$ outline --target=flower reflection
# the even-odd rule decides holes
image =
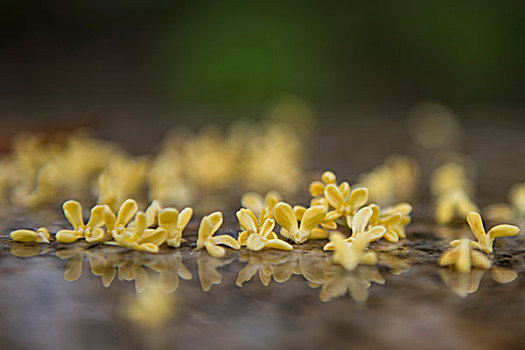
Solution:
[[[68,248],[59,250],[56,251],[56,256],[63,260],[68,259],[64,272],[64,279],[67,281],[75,281],[79,279],[82,274],[83,262],[86,249],[90,245],[82,243],[79,243],[75,245],[68,245]]]
[[[461,273],[449,268],[439,270],[443,282],[452,289],[454,293],[463,298],[478,291],[482,279],[487,270],[478,268],[472,269],[470,273]],[[491,278],[496,282],[502,284],[513,282],[517,277],[517,273],[509,269],[493,266],[490,271],[491,273]]]
[[[228,265],[233,262],[233,259],[221,259],[213,257],[202,252],[199,252],[196,259],[198,270],[199,279],[200,281],[202,290],[205,292],[209,291],[213,285],[219,285],[222,281],[222,273],[216,270],[221,267]]]
[[[15,243],[10,244],[11,250],[11,254],[17,257],[24,258],[32,257],[40,255],[44,255],[50,251],[50,247],[48,245],[38,244],[31,244]]]
[[[330,301],[332,299],[346,295],[347,291],[356,302],[363,302],[367,300],[369,294],[368,290],[373,282],[381,285],[385,283],[384,279],[381,275],[377,267],[373,266],[358,266],[353,272],[349,272],[335,265],[333,269],[325,274],[325,280],[319,295],[320,300],[324,302]]]

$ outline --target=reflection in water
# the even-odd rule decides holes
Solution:
[[[385,284],[385,281],[376,266],[359,266],[354,271],[348,272],[341,268],[334,269],[330,272],[326,273],[324,282],[319,295],[320,300],[326,302],[337,297],[344,296],[348,291],[353,299],[358,302],[363,302],[367,300],[368,296],[368,290],[371,286],[372,282],[379,284]]]
[[[25,258],[30,257],[38,256],[39,255],[43,255],[47,253],[51,250],[50,246],[46,244],[33,244],[27,245],[29,244],[13,242],[11,246],[11,254],[17,257]]]
[[[356,302],[363,302],[367,300],[372,283],[383,285],[386,281],[376,266],[360,266],[354,271],[348,272],[339,266],[332,264],[330,255],[322,251],[310,250],[296,250],[289,252],[270,250],[264,250],[259,252],[239,251],[239,262],[244,263],[239,269],[235,284],[241,288],[257,274],[263,286],[269,286],[272,280],[278,283],[286,283],[294,275],[302,276],[310,288],[320,288],[319,299],[325,302],[349,294]],[[100,277],[104,287],[108,288],[116,278],[122,281],[133,281],[136,293],[165,294],[174,293],[179,287],[180,279],[192,280],[192,271],[183,264],[181,251],[172,251],[168,254],[148,254],[140,252],[124,250],[117,247],[95,247],[82,242],[72,245],[68,245],[66,249],[58,249],[55,254],[59,259],[68,260],[63,274],[66,281],[76,281],[82,276],[84,257],[88,261],[93,275]],[[221,259],[213,257],[204,252],[196,252],[189,255],[195,258],[201,289],[206,293],[214,285],[222,284],[222,273],[219,269],[232,263],[235,259]],[[483,276],[487,270],[473,269],[470,274],[459,273],[451,269],[440,269],[441,278],[445,284],[462,297],[477,291]],[[379,265],[387,267],[389,272],[394,275],[400,275],[410,270],[409,260],[394,253],[379,251],[378,256]],[[10,248],[13,255],[19,257],[29,257],[48,253],[52,248],[42,245],[11,244]],[[513,282],[517,277],[517,273],[508,269],[494,266],[489,270],[493,280],[501,284]],[[141,312],[132,311],[137,318]],[[137,306],[144,302],[137,299]]]
[[[478,291],[482,278],[487,271],[483,269],[477,268],[472,269],[470,273],[462,273],[450,268],[444,268],[439,271],[444,283],[454,291],[458,295],[463,298]],[[501,284],[505,284],[514,281],[517,277],[517,272],[504,268],[492,266],[491,271],[491,276],[493,280]]]
[[[212,257],[206,253],[202,252],[198,252],[196,260],[198,268],[198,273],[201,285],[202,290],[206,292],[210,290],[212,285],[219,285],[222,281],[222,276],[221,272],[217,271],[218,268],[228,265],[233,262],[233,259],[221,259]]]

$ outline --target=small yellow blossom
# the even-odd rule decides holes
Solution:
[[[114,233],[113,237],[116,241],[118,245],[128,248],[153,253],[157,253],[159,250],[159,246],[167,240],[167,231],[163,228],[151,229],[147,229],[146,217],[143,212],[138,212],[135,217],[135,220],[132,228],[127,228],[118,233]]]
[[[276,191],[269,191],[264,197],[257,193],[253,192],[249,192],[244,194],[241,198],[241,205],[245,208],[250,209],[258,218],[265,207],[271,208],[269,209],[272,210],[276,204],[282,200],[282,196]]]
[[[313,198],[314,197],[323,196],[324,192],[326,186],[331,184],[339,187],[341,191],[347,195],[349,191],[350,187],[348,183],[344,182],[337,186],[337,181],[335,173],[331,171],[327,170],[321,176],[321,181],[314,181],[310,183],[309,187],[309,191]]]
[[[198,232],[197,249],[206,249],[210,255],[216,258],[222,258],[225,254],[225,249],[218,245],[225,245],[234,249],[239,250],[240,246],[239,242],[229,235],[213,236],[219,229],[223,222],[223,217],[221,212],[215,212],[202,218]]]
[[[351,242],[355,240],[358,235],[363,235],[368,237],[369,242],[376,241],[380,239],[385,235],[386,231],[385,227],[381,225],[375,225],[368,230],[367,229],[373,215],[374,211],[369,207],[365,207],[360,209],[354,216],[349,226],[351,227],[352,231],[352,235],[346,239],[347,242]],[[324,246],[323,250],[327,251],[336,249],[335,244],[332,240]]]
[[[106,226],[108,239],[111,240],[115,236],[121,235],[122,233],[127,227],[129,223],[138,210],[137,202],[131,199],[127,199],[121,206],[116,215],[108,208],[104,213],[104,222]]]
[[[525,215],[525,182],[522,183],[519,183],[515,184],[510,188],[508,196],[509,198],[510,203],[515,207],[521,217]]]
[[[49,243],[51,237],[47,229],[42,227],[35,231],[27,229],[22,229],[16,230],[10,233],[10,237],[15,241],[29,243],[29,242],[42,243]]]
[[[247,249],[254,251],[258,251],[264,248],[271,248],[283,250],[293,250],[292,246],[286,242],[279,239],[273,230],[275,226],[275,220],[270,218],[262,218],[260,225],[253,213],[250,209],[240,209],[236,214],[240,224],[244,231],[241,232],[238,240],[241,245],[246,245]],[[269,208],[266,208],[262,211],[271,212]]]
[[[73,227],[73,230],[61,230],[56,233],[56,240],[65,243],[70,243],[82,238],[84,238],[87,242],[92,243],[96,242],[98,243],[103,241],[105,237],[105,231],[100,227],[104,225],[104,214],[108,207],[104,205],[98,205],[92,208],[90,218],[87,224],[84,223],[81,204],[70,199],[63,204],[63,209],[66,219],[70,222]]]
[[[476,206],[466,193],[465,191],[459,189],[457,190],[453,190],[437,198],[435,217],[436,221],[440,224],[445,224],[450,222],[454,217],[457,214],[462,217],[466,217],[469,212],[478,210]]]
[[[182,239],[182,232],[190,221],[193,214],[193,210],[187,207],[183,209],[180,213],[174,208],[166,208],[161,210],[158,217],[159,228],[164,228],[167,232],[167,244],[172,247],[180,247]]]
[[[444,266],[454,265],[458,272],[465,273],[470,273],[472,266],[487,269],[491,268],[491,263],[485,255],[474,249],[481,249],[481,245],[476,242],[466,239],[461,239],[450,242],[451,248],[442,255],[439,261],[439,265]]]
[[[300,225],[298,225],[298,220],[291,206],[284,202],[279,202],[274,209],[274,218],[281,227],[280,235],[290,239],[299,244],[303,243],[308,240],[312,230],[318,226],[325,219],[327,212],[325,207],[321,206],[314,206],[307,209],[302,215]]]
[[[311,207],[318,205],[324,206],[327,211],[326,216],[320,224],[321,227],[317,227],[313,228],[310,232],[309,239],[324,239],[328,238],[327,230],[337,230],[337,223],[334,221],[339,218],[340,214],[336,210],[328,211],[329,207],[328,202],[322,197],[312,199],[311,204],[310,202]],[[302,221],[303,216],[307,209],[307,208],[296,204],[293,208],[296,217],[298,221]]]
[[[355,189],[350,192],[350,187],[347,194],[340,189],[336,186],[332,184],[326,186],[324,191],[324,195],[329,204],[342,216],[345,216],[347,220],[351,220],[355,213],[363,206],[367,203],[368,199],[368,192],[367,188],[359,188]]]
[[[340,232],[332,232],[330,235],[330,241],[334,246],[334,253],[332,257],[333,263],[343,266],[346,270],[351,271],[355,269],[359,264],[370,265],[375,265],[377,262],[377,257],[374,251],[367,249],[370,242],[369,235],[365,232],[358,233],[350,243]]]
[[[386,232],[383,238],[389,242],[395,243],[399,241],[399,239],[406,238],[405,227],[407,225],[411,222],[410,214],[412,210],[412,206],[408,203],[400,203],[396,205],[382,209],[378,206],[374,204],[368,206],[372,209],[373,213],[369,223],[373,226],[377,226],[380,225],[386,227]]]
[[[520,229],[516,226],[505,224],[498,225],[493,227],[487,232],[485,232],[481,216],[475,212],[470,212],[467,217],[467,221],[470,227],[472,232],[476,238],[479,244],[481,250],[489,253],[493,253],[493,244],[496,237],[509,237],[517,235],[519,233]]]

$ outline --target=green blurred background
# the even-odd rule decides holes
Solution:
[[[303,97],[319,110],[364,106],[394,106],[406,108],[421,100],[432,99],[454,106],[523,108],[525,93],[525,1],[411,1],[311,2],[286,0],[275,2],[228,2],[118,0],[28,1],[3,0],[0,21],[3,36],[0,62],[2,119],[29,115],[74,115],[94,110],[139,111],[143,115],[153,111],[164,111],[166,116],[182,111],[212,111],[235,115],[258,115],[283,95],[291,94]]]

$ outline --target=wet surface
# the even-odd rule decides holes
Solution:
[[[523,235],[496,241],[492,270],[474,270],[466,276],[437,266],[437,260],[450,241],[468,232],[462,223],[445,228],[434,226],[431,217],[431,201],[423,190],[414,203],[413,223],[407,227],[407,238],[395,244],[380,242],[371,246],[378,254],[378,266],[361,266],[352,273],[330,263],[331,254],[321,251],[326,240],[310,241],[291,252],[265,251],[258,253],[228,250],[224,259],[217,259],[195,249],[197,219],[193,219],[184,234],[187,241],[180,249],[163,248],[160,254],[141,253],[111,246],[91,246],[86,243],[37,245],[10,243],[7,234],[11,229],[26,226],[48,225],[50,231],[67,226],[58,205],[50,211],[29,213],[5,207],[2,214],[0,248],[0,343],[4,349],[109,349],[222,348],[226,349],[345,348],[434,348],[461,349],[521,348],[525,325],[525,247]],[[393,150],[406,152],[399,131],[386,135],[383,144],[366,143],[366,137],[374,132],[365,128],[363,134],[353,139],[343,137],[332,139],[325,132],[312,141],[311,168],[320,170],[331,165],[342,178],[354,178],[357,173],[369,169]],[[487,154],[484,148],[471,154],[475,159],[492,160],[493,169],[482,162],[479,183],[482,203],[499,202],[509,184],[522,179],[523,161],[511,168],[507,159],[523,159],[523,152],[514,147],[514,154],[501,153],[495,148]],[[235,204],[233,199],[224,211],[226,223],[219,232],[234,235],[238,234],[234,219]],[[353,147],[362,142],[369,146],[367,158]],[[506,142],[514,145],[521,144],[516,134]],[[479,132],[466,140],[467,144],[478,142]],[[343,150],[335,155],[328,151],[335,148]],[[509,170],[505,176],[501,171],[505,165]]]

